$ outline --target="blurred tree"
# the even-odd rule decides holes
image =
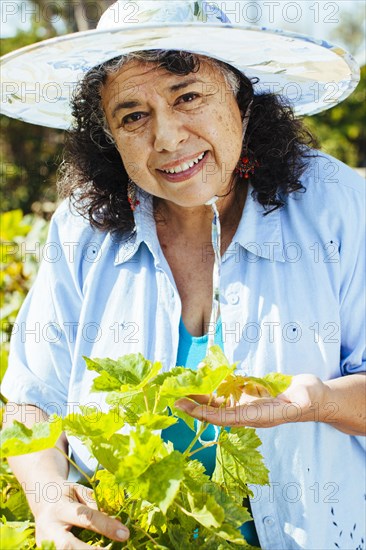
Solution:
[[[366,167],[366,136],[363,123],[366,119],[366,65],[361,70],[361,80],[353,94],[340,104],[328,110],[311,117],[305,117],[304,120],[309,129],[318,137],[322,150],[341,160],[347,164],[354,167]]]
[[[365,61],[365,34],[366,12],[366,3],[362,0],[352,3],[352,11],[342,11],[342,20],[340,25],[333,29],[330,36],[335,43],[339,42],[346,45],[346,49],[354,56],[358,57],[358,53],[363,56],[363,64]]]
[[[29,124],[3,116],[0,119],[1,136],[0,141],[1,158],[0,169],[0,182],[1,210],[5,211],[19,208],[27,214],[33,210],[39,211],[41,205],[52,203],[57,200],[56,185],[56,177],[57,167],[61,159],[64,136],[64,132]],[[51,2],[47,0],[32,0],[27,16],[30,23],[30,30],[26,32],[19,30],[15,36],[1,40],[1,51],[2,55],[27,45],[65,33],[94,28],[103,12],[114,0],[76,0],[61,2]]]
[[[366,66],[361,67],[361,79],[356,89],[347,100],[329,110],[305,119],[307,125],[319,139],[323,150],[350,165],[356,167],[366,167],[366,136],[363,123],[366,119]],[[365,36],[366,4],[362,1],[352,5],[352,11],[343,10],[341,23],[331,34],[331,38],[336,43],[345,44],[347,49],[361,64],[365,64]]]

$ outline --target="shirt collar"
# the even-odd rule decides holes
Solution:
[[[144,242],[154,257],[156,263],[159,262],[161,251],[157,235],[155,221],[153,215],[153,196],[137,187],[136,196],[139,202],[139,204],[134,211],[135,228],[133,234],[119,245],[116,251],[114,265],[118,265],[130,260],[139,248],[141,243]]]
[[[253,188],[249,186],[243,213],[233,240],[234,245],[237,242],[251,254],[273,261],[284,262],[281,220],[281,212],[279,208],[264,216],[265,208],[253,199],[252,193]],[[132,236],[119,245],[116,252],[114,264],[119,265],[129,260],[137,251],[142,241],[146,244],[158,264],[161,252],[157,234],[155,221],[153,215],[153,196],[138,188],[137,197],[140,202],[134,213],[135,225],[135,230]]]
[[[281,211],[279,208],[264,216],[266,209],[252,197],[253,187],[249,186],[243,213],[236,232],[233,239],[233,243],[238,243],[250,253],[262,257],[271,261],[277,261],[284,262],[285,260],[283,253],[283,241],[281,221]]]

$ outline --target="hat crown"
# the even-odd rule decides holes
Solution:
[[[102,16],[97,26],[98,29],[110,29],[115,27],[119,27],[145,24],[155,24],[160,23],[164,24],[205,22],[216,23],[230,23],[230,21],[224,13],[220,10],[215,2],[203,0],[139,0],[131,2],[130,0],[117,0],[115,3],[108,7]]]

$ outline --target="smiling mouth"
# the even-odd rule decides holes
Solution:
[[[205,151],[195,158],[188,162],[183,162],[182,164],[178,165],[173,168],[165,170],[158,170],[166,174],[180,174],[185,172],[189,170],[203,160],[207,153],[207,151]]]

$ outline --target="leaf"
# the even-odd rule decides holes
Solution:
[[[114,391],[107,395],[106,400],[108,404],[115,408],[119,407],[125,416],[126,422],[132,425],[136,424],[140,416],[146,412],[148,407],[151,412],[153,409],[155,414],[165,413],[172,400],[159,396],[160,388],[152,384],[144,388],[143,392],[139,390],[137,391],[120,392]]]
[[[94,438],[98,438],[109,439],[112,435],[123,427],[125,423],[125,421],[118,409],[111,409],[106,414],[95,408],[85,407],[80,406],[82,413],[73,413],[66,416],[63,420],[63,429],[69,434],[77,437],[84,441]]]
[[[124,487],[116,482],[115,476],[106,470],[99,470],[96,474],[96,478],[99,482],[95,490],[97,500],[101,508],[107,514],[112,516],[118,513],[125,502],[126,498],[125,497]]]
[[[121,391],[127,391],[131,389],[139,390],[145,387],[147,383],[159,373],[162,367],[161,363],[157,362],[153,364],[142,356],[141,352],[137,354],[128,354],[121,357],[116,360],[108,359],[90,359],[84,356],[88,369],[94,370],[100,374],[100,377],[94,380],[94,388],[99,389],[101,385],[104,391],[111,391],[119,389]],[[110,388],[104,387],[110,383]]]
[[[257,448],[262,443],[253,428],[240,427],[242,428],[232,428],[228,433],[225,429],[220,432],[219,441],[217,447],[216,462],[216,466],[212,476],[213,480],[224,488],[228,494],[235,495],[238,501],[247,495],[252,494],[247,484],[257,484],[264,485],[269,483],[268,474],[268,470],[263,463],[263,459]]]
[[[55,416],[51,416],[49,421],[35,424],[31,430],[23,424],[15,420],[11,426],[5,428],[1,434],[1,445],[0,449],[3,457],[14,456],[35,452],[54,447],[62,431],[62,418]]]
[[[31,527],[28,522],[21,523],[19,522],[9,522],[5,524],[0,524],[0,532],[1,550],[13,550],[17,548],[21,548],[23,544],[34,532],[34,527]]]
[[[184,482],[186,486],[190,492],[200,492],[204,488],[205,488],[212,483],[209,476],[204,472],[206,471],[204,466],[198,459],[192,459],[185,463],[185,478]]]
[[[208,367],[213,370],[224,366],[231,370],[236,367],[236,363],[231,367],[227,359],[220,346],[216,345],[211,346],[207,353],[206,357],[202,360],[201,364]]]
[[[110,392],[114,390],[119,390],[121,385],[120,381],[115,375],[115,362],[110,359],[97,359],[93,360],[84,356],[83,357],[89,370],[93,370],[99,373],[100,377],[97,377],[93,380],[92,391],[97,391]]]
[[[0,493],[0,515],[5,517],[9,521],[24,521],[32,519],[32,515],[25,494],[17,482],[9,485]]]
[[[238,376],[230,373],[227,377],[219,386],[216,393],[218,397],[223,397],[228,400],[231,396],[236,402],[238,402],[244,390],[244,376]]]
[[[146,484],[147,489],[143,496],[150,502],[158,506],[165,515],[167,510],[174,500],[184,476],[184,458],[182,454],[174,450],[173,452],[158,462],[152,464],[140,478],[141,483]]]
[[[116,481],[119,483],[128,482],[132,480],[137,480],[148,468],[148,467],[160,457],[164,456],[168,453],[160,436],[153,433],[142,426],[138,426],[135,430],[131,430],[128,436],[128,447],[125,452],[124,456],[120,457],[118,468],[116,472]]]
[[[188,493],[188,500],[190,507],[190,511],[198,522],[206,527],[219,527],[223,522],[225,515],[223,508],[218,504],[212,495],[210,495],[199,493]]]
[[[163,383],[167,378],[176,376],[185,372],[187,368],[178,366],[177,367],[173,367],[170,371],[163,372],[159,374],[154,378],[152,383],[157,386],[161,386]]]
[[[203,464],[197,460],[192,460],[186,465],[185,472],[185,479],[184,484],[187,488],[189,492],[202,497],[209,498],[209,503],[213,499],[222,509],[224,516],[220,523],[214,531],[218,537],[222,537],[228,540],[243,540],[240,532],[238,531],[243,523],[252,519],[247,509],[242,506],[241,499],[239,504],[232,498],[231,494],[227,492],[205,474],[205,470]]]
[[[111,392],[115,390],[120,390],[121,385],[119,381],[115,378],[103,370],[98,377],[94,378],[92,386],[90,391],[101,392]]]
[[[197,370],[180,367],[173,369],[168,373],[164,373],[157,378],[160,383],[162,382],[161,395],[176,399],[192,394],[208,394],[213,393],[222,381],[234,370],[236,365],[230,365],[227,359],[219,346],[212,346],[208,352],[207,356],[201,362]]]
[[[113,434],[108,440],[97,438],[93,439],[88,446],[89,449],[100,465],[107,469],[110,473],[115,473],[118,469],[121,460],[129,450],[129,436],[121,434]]]
[[[176,550],[187,550],[193,547],[198,548],[192,545],[192,534],[185,528],[178,523],[168,524],[168,530],[169,544],[168,548]]]
[[[247,549],[248,548],[244,538],[241,532],[233,527],[229,523],[224,523],[221,527],[215,530],[215,535],[219,537],[225,541],[229,541],[233,544],[243,546]]]
[[[222,381],[229,375],[232,370],[232,367],[224,366],[219,366],[214,369],[207,366],[204,366],[196,371],[189,369],[185,369],[184,372],[173,377],[166,378],[162,386],[161,391],[162,396],[170,397],[176,399],[192,394],[201,394],[201,395],[213,393]]]
[[[195,419],[191,416],[186,413],[182,410],[177,408],[173,405],[171,405],[171,410],[174,416],[179,418],[184,421],[191,430],[195,433]]]
[[[293,377],[290,375],[288,375],[277,372],[266,374],[263,379],[271,386],[273,391],[272,396],[276,397],[279,394],[285,391],[290,385]]]
[[[165,533],[167,529],[167,519],[166,515],[162,513],[158,507],[153,505],[149,505],[144,507],[141,511],[139,521],[142,529],[149,531],[151,533],[155,533],[159,532]]]
[[[154,430],[160,430],[165,429],[172,425],[176,424],[178,420],[176,417],[173,416],[153,414],[146,412],[144,412],[139,418],[137,423],[144,426],[149,429]]]
[[[259,398],[264,397],[276,397],[278,394],[283,392],[290,385],[292,377],[288,375],[284,375],[280,373],[271,373],[261,378],[249,376],[245,377],[243,376],[229,375],[220,385],[217,390],[217,395],[224,397],[227,399],[232,396],[237,403],[244,392],[248,394]]]
[[[210,483],[205,485],[205,492],[213,496],[213,497],[225,511],[225,523],[230,524],[233,528],[238,529],[247,521],[253,520],[247,508],[242,506],[242,500],[238,503],[232,495],[225,492],[225,490],[216,483],[210,480]]]

